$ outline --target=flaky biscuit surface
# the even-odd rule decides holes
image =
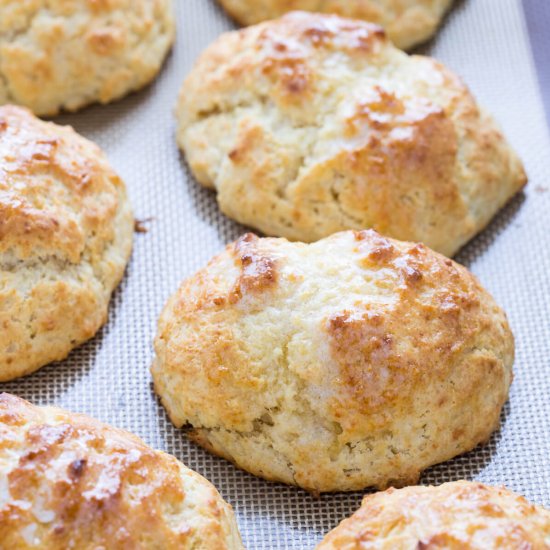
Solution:
[[[427,40],[435,33],[444,15],[451,5],[453,0],[294,0],[219,0],[225,9],[240,23],[248,25],[279,17],[292,10],[299,10],[340,15],[351,18],[364,20],[381,25],[395,44],[400,48],[407,49]]]
[[[372,228],[393,238],[422,242],[433,249],[450,256],[475,235],[526,182],[523,167],[490,116],[479,108],[469,91],[455,75],[434,59],[407,55],[392,46],[378,26],[337,17],[298,12],[242,31],[225,34],[205,51],[183,84],[178,104],[178,141],[196,178],[205,186],[215,188],[223,213],[266,234],[309,242],[342,230]]]
[[[0,548],[24,550],[34,548],[48,549],[157,550],[185,549],[204,550],[242,550],[242,546],[232,510],[210,483],[171,456],[152,449],[133,434],[107,426],[89,417],[49,407],[40,408],[9,394],[0,394]]]
[[[0,0],[0,104],[13,103],[24,105],[39,115],[53,115],[62,110],[74,111],[91,103],[108,103],[148,84],[157,74],[174,39],[175,29],[172,0]]]
[[[393,489],[365,497],[361,507],[353,516],[345,520],[318,545],[317,550],[471,550],[548,550],[550,546],[550,512],[503,488],[493,487],[474,482],[458,481],[435,487],[410,487],[398,490]]]
[[[24,108],[11,106],[0,106],[0,328],[0,380],[8,380],[31,372],[49,362],[62,359],[76,346],[93,336],[105,321],[111,293],[122,277],[131,252],[134,222],[124,183],[115,173],[98,147],[74,132],[71,128],[40,121]]]
[[[300,486],[314,492],[350,490],[415,482],[423,469],[469,450],[488,439],[497,424],[511,382],[514,342],[504,313],[468,270],[422,246],[384,238],[373,231],[339,233],[311,245],[245,235],[182,285],[167,304],[159,320],[152,371],[156,389],[176,426],[192,426],[191,436],[201,444],[258,476]]]

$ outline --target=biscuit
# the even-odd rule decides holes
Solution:
[[[171,456],[152,449],[133,434],[110,427],[84,415],[70,413],[56,408],[35,406],[14,396],[0,393],[0,547],[7,549],[101,549],[105,550],[136,549],[242,550],[242,546],[232,510],[208,481]]]
[[[316,14],[293,13],[278,20],[223,35],[202,55],[181,88],[177,110],[179,125],[177,139],[198,182],[217,190],[220,207],[225,214],[268,235],[310,242],[345,229],[374,229],[390,237],[420,242],[450,257],[489,222],[496,212],[527,182],[523,167],[490,116],[480,110],[470,92],[454,74],[432,58],[406,55],[390,44],[379,27],[363,22]]]
[[[479,483],[459,481],[435,487],[410,487],[398,490],[393,489],[365,497],[361,507],[353,516],[345,520],[336,528],[317,546],[317,550],[351,550],[360,549],[393,550],[417,549],[476,550],[517,550],[521,549],[542,550],[550,548],[550,511],[531,504],[523,498],[503,488],[492,487]]]
[[[313,492],[359,490],[371,485],[379,488],[416,482],[423,469],[468,451],[488,439],[499,424],[499,416],[511,383],[515,342],[503,311],[465,268],[421,245],[392,240],[371,230],[342,232],[310,245],[246,234],[180,287],[161,313],[155,344],[156,356],[152,369],[156,390],[176,427],[190,425],[191,437],[206,448],[258,476],[299,486]]]
[[[300,10],[338,15],[356,19],[360,19],[375,23],[384,27],[390,39],[399,47],[403,49],[408,49],[428,40],[434,35],[442,19],[452,3],[452,0],[412,0],[405,3],[398,0],[219,0],[221,4],[235,20],[245,25],[255,24],[267,20],[277,18],[292,10]]]
[[[158,73],[174,39],[175,31],[172,0],[38,0],[32,1],[0,0],[0,104],[12,103],[26,106],[39,115],[55,115],[61,110],[74,111],[92,103],[109,103],[147,85]]]
[[[27,374],[50,362],[65,358],[72,349],[93,336],[106,320],[111,293],[121,279],[131,252],[134,223],[124,184],[114,172],[98,147],[77,134],[70,128],[40,121],[24,108],[4,105],[0,109],[0,328],[0,382]]]

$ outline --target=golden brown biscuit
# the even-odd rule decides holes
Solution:
[[[311,242],[340,230],[373,228],[391,237],[420,242],[450,256],[476,234],[526,181],[523,167],[490,116],[480,110],[467,88],[456,76],[432,58],[408,56],[390,44],[379,27],[334,16],[294,13],[281,19],[224,35],[206,50],[181,88],[177,112],[179,122],[178,141],[196,178],[205,186],[216,188],[223,213],[266,234]]]
[[[460,481],[433,487],[410,487],[400,490],[390,489],[385,492],[366,496],[360,509],[336,528],[317,546],[317,550],[413,550],[548,550],[550,546],[550,512],[541,507],[530,504],[523,498],[503,488],[492,487],[479,483]]]
[[[233,17],[242,24],[249,25],[279,17],[292,10],[300,10],[340,15],[351,18],[364,20],[381,25],[395,44],[402,49],[407,49],[426,41],[433,36],[446,12],[452,4],[452,0],[290,0],[219,0],[222,5],[229,13]]]
[[[27,374],[52,361],[63,359],[72,349],[93,336],[106,320],[110,296],[123,275],[132,247],[133,219],[124,184],[113,171],[100,149],[95,145],[77,134],[70,128],[40,121],[24,108],[3,105],[0,113],[0,382]]]
[[[49,407],[41,408],[8,394],[0,394],[0,547],[4,549],[65,549],[82,550],[86,549],[241,550],[242,546],[232,510],[210,483],[171,456],[152,449],[133,434],[107,426],[89,417]]]
[[[512,378],[514,343],[505,315],[472,274],[463,267],[421,245],[391,240],[371,231],[339,233],[310,245],[245,235],[187,281],[169,301],[160,318],[155,344],[156,356],[152,369],[156,389],[175,426],[192,425],[192,437],[207,449],[266,479],[294,484],[314,492],[351,490],[416,482],[423,469],[470,450],[487,439],[497,426]]]
[[[73,111],[94,102],[108,103],[145,86],[156,76],[173,41],[175,32],[172,0],[0,0],[0,104],[15,103],[26,106],[39,115],[53,115],[62,110]]]

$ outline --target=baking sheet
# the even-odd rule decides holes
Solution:
[[[0,386],[0,390],[9,391],[40,405],[53,404],[88,414],[138,434],[149,444],[173,454],[212,481],[235,509],[245,544],[250,549],[308,549],[360,505],[362,493],[326,495],[317,500],[300,490],[258,480],[188,442],[181,431],[173,429],[153,394],[149,372],[156,320],[166,300],[183,278],[190,275],[244,230],[218,211],[214,194],[193,182],[175,145],[173,109],[178,88],[199,52],[223,31],[233,26],[212,0],[176,0],[180,30],[175,48],[158,80],[149,89],[106,107],[93,107],[77,114],[58,117],[57,122],[67,123],[102,146],[125,181],[138,219],[154,218],[145,224],[149,232],[136,235],[135,250],[125,278],[114,297],[108,325],[91,341],[74,352],[67,361],[46,367],[30,377]],[[464,77],[478,97],[494,113],[526,163],[531,182],[526,191],[505,208],[488,229],[465,248],[457,258],[474,271],[507,311],[517,339],[516,375],[510,399],[503,416],[502,428],[486,446],[448,463],[432,468],[422,478],[423,483],[440,483],[461,478],[506,485],[538,503],[550,506],[550,180],[550,145],[520,0],[459,0],[438,37],[423,51],[439,58]]]

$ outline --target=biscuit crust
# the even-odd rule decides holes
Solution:
[[[421,242],[449,257],[488,224],[497,211],[527,182],[523,166],[490,116],[479,108],[466,86],[450,71],[432,58],[405,55],[390,43],[379,26],[332,16],[298,12],[242,31],[224,34],[204,52],[181,88],[177,111],[179,126],[177,139],[198,182],[217,190],[220,207],[226,215],[265,234],[310,242],[342,230],[371,228],[396,239]]]
[[[107,426],[91,418],[50,407],[40,408],[14,396],[0,393],[0,539],[2,547],[23,550],[34,548],[83,550],[93,548],[108,550],[131,549],[147,549],[242,550],[242,546],[232,510],[210,483],[171,456],[152,449],[133,434]]]
[[[431,550],[515,550],[519,549],[544,550],[550,548],[550,512],[544,508],[530,504],[526,499],[507,490],[473,482],[459,481],[435,487],[410,487],[400,490],[390,489],[385,492],[366,496],[360,509],[351,517],[345,520],[336,528],[317,546],[317,550],[408,550],[413,548]]]
[[[14,103],[26,106],[41,116],[57,114],[60,110],[73,111],[92,103],[109,103],[145,86],[156,76],[173,42],[175,34],[172,0],[38,0],[34,1],[0,0],[0,104]]]
[[[498,426],[501,408],[505,403],[512,378],[514,340],[505,315],[472,274],[463,267],[421,245],[392,240],[370,231],[340,233],[309,245],[247,234],[185,282],[168,302],[160,318],[155,343],[156,356],[152,369],[156,389],[175,426],[188,426],[193,440],[257,476],[299,486],[314,492],[359,490],[371,485],[379,488],[414,483],[425,468],[459,455],[486,441]]]
[[[452,4],[452,0],[289,0],[219,0],[222,5],[234,19],[245,25],[252,25],[266,20],[278,18],[290,11],[299,10],[338,15],[354,19],[366,20],[384,27],[389,37],[399,48],[408,49],[428,40],[434,35],[443,17]]]
[[[0,382],[30,373],[47,363],[65,358],[72,349],[93,336],[106,320],[110,296],[122,277],[131,252],[134,223],[124,184],[114,172],[98,147],[77,134],[70,128],[40,121],[24,108],[11,106],[0,106]]]

